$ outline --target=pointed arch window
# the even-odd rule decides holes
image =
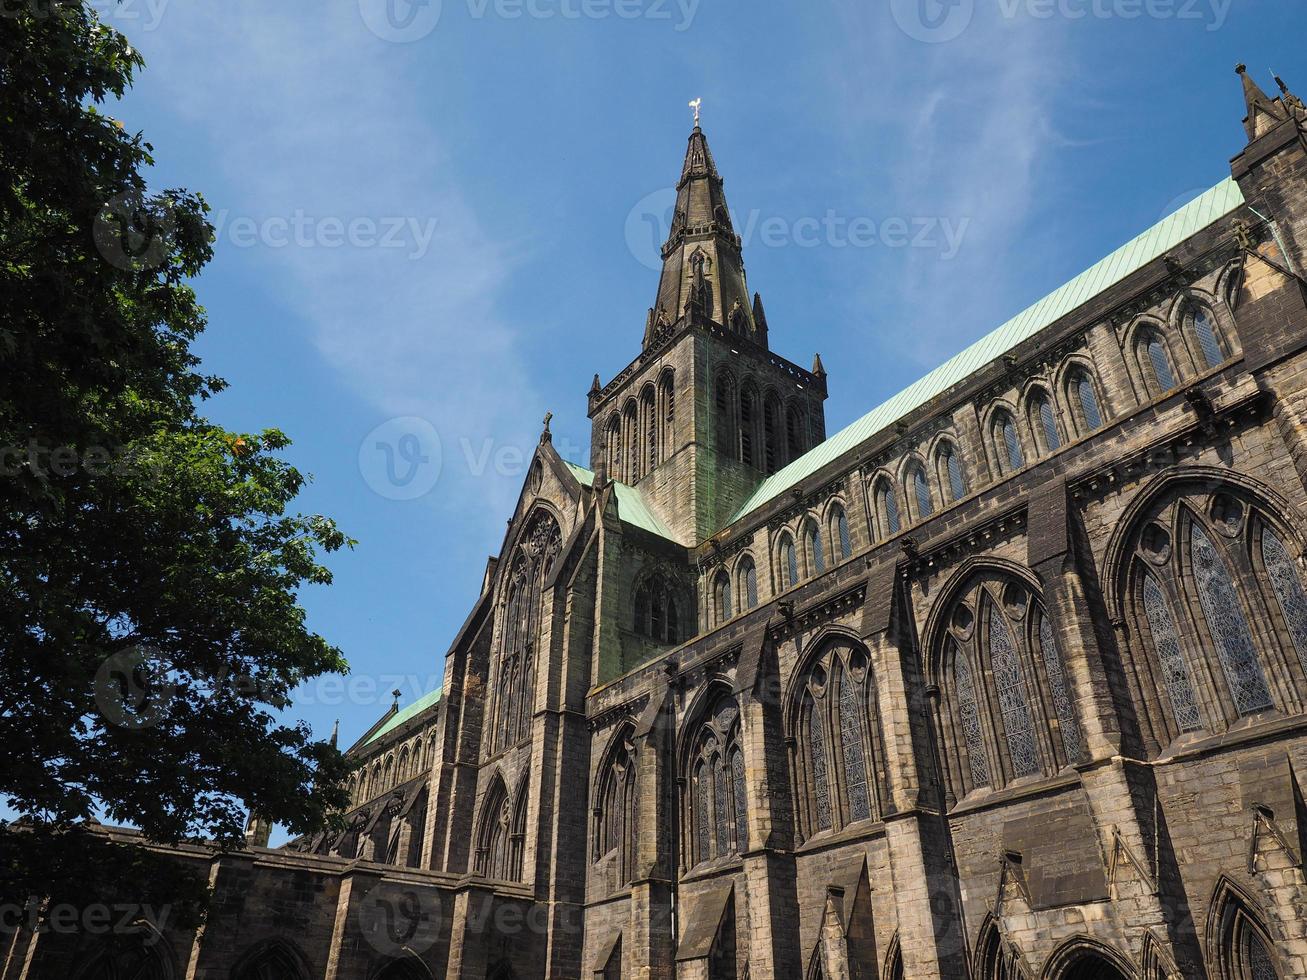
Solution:
[[[609,477],[614,480],[620,480],[623,474],[621,469],[623,457],[621,437],[621,421],[618,414],[614,413],[609,420],[606,432],[606,460]]]
[[[785,533],[781,537],[779,549],[779,557],[781,584],[782,590],[790,588],[797,584],[799,580],[799,572],[797,551],[789,534]]]
[[[765,398],[764,409],[764,469],[769,475],[777,471],[783,463],[782,428],[782,409],[778,398],[774,392],[769,392]]]
[[[544,584],[551,574],[561,548],[561,533],[556,521],[546,510],[536,510],[529,520],[514,550],[504,606],[504,622],[499,635],[495,705],[492,716],[496,721],[487,747],[492,752],[516,743],[529,733],[534,695],[535,661],[541,626]]]
[[[800,828],[809,836],[877,816],[881,789],[875,760],[880,754],[880,733],[872,710],[870,661],[864,648],[852,641],[836,640],[828,642],[805,669],[793,719],[798,730],[792,743],[798,794],[796,798]]]
[[[840,691],[838,705],[840,742],[843,758],[844,783],[849,821],[867,820],[872,814],[868,782],[864,741],[866,724],[861,698],[865,695],[851,674],[843,673],[840,679]]]
[[[976,787],[987,786],[990,781],[987,753],[984,746],[979,707],[972,670],[967,654],[954,646],[954,683],[959,709],[961,728],[967,750],[972,781]]]
[[[597,795],[599,802],[595,812],[595,861],[615,852],[619,882],[624,883],[630,879],[634,862],[636,819],[636,777],[635,750],[628,732],[619,735],[613,752],[600,779]]]
[[[1039,434],[1041,446],[1044,452],[1050,453],[1060,449],[1061,441],[1057,426],[1056,415],[1051,399],[1044,392],[1037,392],[1030,398],[1030,410],[1032,426]]]
[[[736,849],[742,853],[747,849],[747,791],[743,751],[737,746],[731,750],[731,778],[734,801],[734,824],[736,835]]]
[[[787,411],[787,432],[788,454],[791,460],[796,459],[803,454],[806,448],[804,440],[806,427],[804,412],[801,406],[794,404],[789,404]]]
[[[935,661],[943,675],[944,701],[941,724],[943,752],[956,799],[983,785],[999,788],[1009,781],[1053,773],[1080,756],[1080,731],[1069,695],[1066,673],[1040,597],[1025,581],[1001,570],[975,571],[943,611]]]
[[[653,386],[647,386],[642,396],[641,411],[645,432],[646,459],[645,464],[645,473],[650,472],[658,465],[658,415],[656,407],[656,396]]]
[[[728,371],[723,371],[718,375],[715,387],[715,406],[717,445],[719,454],[727,458],[736,459],[737,455],[735,420],[735,381]]]
[[[896,493],[889,479],[884,477],[877,483],[873,496],[878,519],[882,530],[882,537],[888,537],[900,532],[902,526]]]
[[[1192,322],[1193,331],[1206,366],[1209,369],[1217,367],[1227,359],[1224,352],[1210,311],[1203,307],[1197,307],[1193,313]]]
[[[1213,639],[1216,643],[1218,656],[1229,686],[1236,710],[1241,717],[1271,708],[1271,699],[1265,676],[1236,590],[1228,568],[1200,524],[1194,520],[1190,526],[1190,543],[1194,574],[1202,610]]]
[[[948,443],[943,443],[940,448],[937,455],[937,466],[941,486],[947,489],[949,497],[949,502],[957,502],[966,496],[967,489],[959,457],[953,446]]]
[[[637,588],[635,598],[635,632],[661,643],[679,643],[680,639],[678,602],[675,591],[663,574],[656,571],[646,577]]]
[[[819,575],[825,572],[826,566],[824,550],[821,535],[816,523],[810,521],[805,530],[809,558],[813,575]]]
[[[837,550],[838,560],[843,561],[851,557],[852,549],[850,530],[846,511],[843,506],[836,504],[832,509],[830,520],[832,531],[832,539]]]
[[[993,425],[995,436],[1004,474],[1009,475],[1022,469],[1025,464],[1019,436],[1014,418],[1006,411],[1001,411],[996,414]]]
[[[1141,353],[1140,362],[1150,389],[1155,396],[1163,394],[1176,387],[1176,380],[1170,356],[1162,339],[1156,330],[1150,329],[1141,332],[1139,343]]]
[[[628,401],[624,410],[623,441],[625,451],[624,478],[627,483],[633,484],[639,480],[641,452],[641,438],[637,405],[633,399]]]
[[[741,563],[738,575],[740,586],[739,591],[744,601],[746,609],[751,609],[757,606],[758,602],[757,573],[755,563],[751,557],[745,556]]]
[[[915,463],[909,470],[909,481],[915,501],[918,520],[931,516],[933,512],[933,504],[929,482],[924,467]]]
[[[1102,427],[1103,421],[1102,414],[1094,384],[1088,373],[1082,368],[1076,368],[1070,373],[1067,388],[1073,408],[1072,414],[1075,419],[1080,435],[1086,435]]]
[[[669,459],[675,450],[676,395],[674,370],[668,368],[661,376],[659,389],[660,391],[662,418],[662,459]]]
[[[498,880],[517,881],[521,876],[521,843],[525,830],[525,799],[520,800],[518,807],[514,806],[501,780],[496,776],[484,799],[477,837],[475,869],[477,874]],[[520,794],[525,798],[525,786]]]
[[[1219,931],[1217,947],[1213,952],[1219,962],[1219,973],[1230,980],[1279,980],[1281,974],[1276,962],[1273,943],[1261,920],[1261,916],[1254,913],[1242,894],[1225,880],[1221,882],[1213,912]]]
[[[1126,594],[1138,604],[1129,609],[1145,656],[1151,655],[1165,691],[1163,722],[1156,727],[1158,742],[1202,728],[1218,733],[1231,721],[1294,703],[1305,695],[1304,676],[1307,671],[1307,594],[1278,527],[1285,526],[1258,494],[1239,486],[1196,479],[1182,482],[1155,501],[1139,521],[1131,539],[1134,556]],[[1140,691],[1146,703],[1150,692]]]
[[[734,615],[732,601],[730,575],[723,569],[717,575],[714,581],[714,613],[717,625],[726,622]]]
[[[1040,766],[1035,742],[1030,704],[1022,669],[1006,618],[991,607],[989,619],[989,640],[991,665],[1014,777],[1021,778],[1036,773]]]
[[[746,465],[753,466],[757,464],[756,456],[755,431],[758,399],[756,391],[751,384],[746,383],[741,389],[739,405],[740,440],[740,459]]]
[[[820,710],[810,691],[805,697],[807,721],[808,751],[807,761],[812,782],[812,811],[811,822],[816,831],[829,830],[831,826],[831,808],[826,741],[826,725],[825,712]]]
[[[695,734],[689,765],[690,776],[687,780],[685,804],[689,811],[684,825],[695,829],[691,839],[685,842],[687,867],[737,854],[747,847],[746,806],[742,805],[745,771],[741,741],[738,704],[728,695],[721,695],[714,703]]]
[[[1167,599],[1156,579],[1151,573],[1144,573],[1142,592],[1144,608],[1152,638],[1162,670],[1163,679],[1175,718],[1181,732],[1191,732],[1201,728],[1201,717],[1188,666],[1181,652],[1178,633]]]
[[[1287,548],[1278,534],[1267,525],[1263,524],[1261,534],[1261,547],[1263,564],[1284,617],[1290,638],[1305,673],[1307,673],[1307,594],[1304,590],[1301,579]]]
[[[1059,724],[1066,760],[1070,763],[1078,761],[1082,755],[1081,731],[1070,692],[1070,683],[1065,671],[1061,654],[1056,643],[1049,617],[1040,613],[1038,634],[1040,651],[1047,678],[1055,715]]]

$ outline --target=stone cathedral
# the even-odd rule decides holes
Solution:
[[[771,325],[746,272],[719,170],[700,127],[690,134],[656,292],[633,360],[587,393],[594,438],[588,468],[561,459],[545,427],[502,547],[485,568],[480,595],[446,652],[443,689],[388,713],[356,742],[347,830],[269,850],[256,823],[248,850],[221,856],[197,846],[173,849],[208,874],[216,902],[199,934],[142,921],[136,946],[19,935],[5,952],[3,977],[100,980],[408,980],[506,978],[833,980],[1290,980],[1307,976],[1307,110],[1282,82],[1272,98],[1241,68],[1247,135],[1224,180],[838,433],[826,435],[827,370],[774,353],[803,343],[793,326]]]

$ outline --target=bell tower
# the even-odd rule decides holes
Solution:
[[[638,487],[648,505],[684,545],[697,545],[724,527],[765,478],[825,439],[826,374],[816,357],[811,372],[771,352],[767,321],[760,295],[748,291],[740,237],[735,233],[720,174],[697,116],[689,137],[667,240],[661,248],[662,266],[654,304],[647,313],[640,355],[605,385],[597,374],[588,397],[592,423],[592,467],[606,479]]]

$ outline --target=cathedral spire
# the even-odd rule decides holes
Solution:
[[[1241,78],[1247,113],[1244,123],[1250,142],[1265,134],[1288,118],[1282,102],[1269,98],[1253,78],[1248,74],[1246,65],[1242,64],[1236,66],[1236,72]]]
[[[759,331],[746,282],[739,235],[735,232],[724,192],[724,185],[702,127],[697,124],[699,107],[692,101],[697,121],[690,135],[676,191],[676,200],[668,237],[662,248],[663,265],[657,298],[646,324],[644,343],[646,350],[671,334],[684,317],[713,322],[762,346],[766,346],[766,334]]]

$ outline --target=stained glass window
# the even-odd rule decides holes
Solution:
[[[1160,586],[1151,574],[1145,574],[1142,590],[1145,612],[1170,702],[1180,731],[1190,732],[1201,728],[1201,718],[1188,666],[1181,651],[1178,635],[1169,604]]]
[[[1146,349],[1148,357],[1151,363],[1157,386],[1160,392],[1165,392],[1175,387],[1175,381],[1165,349],[1161,341],[1155,337],[1147,342]]]
[[[1038,396],[1035,403],[1037,416],[1047,451],[1056,451],[1060,446],[1060,439],[1056,423],[1055,414],[1051,403],[1045,396]]]
[[[1248,942],[1248,963],[1251,980],[1278,980],[1278,975],[1268,950],[1259,936],[1250,931]]]
[[[966,486],[958,456],[951,448],[946,447],[941,450],[941,458],[943,462],[951,495],[951,500],[957,501],[966,495]]]
[[[1088,431],[1092,431],[1102,427],[1102,415],[1092,381],[1081,372],[1072,384],[1081,407],[1084,423]]]
[[[1026,687],[1017,653],[1007,621],[997,609],[991,609],[989,619],[990,660],[1015,779],[1030,775],[1039,770],[1038,757]]]
[[[1204,616],[1217,647],[1217,651],[1237,712],[1242,716],[1271,707],[1270,694],[1242,607],[1228,569],[1209,538],[1197,522],[1192,522],[1190,537],[1194,575]]]
[[[1039,632],[1039,642],[1056,714],[1059,720],[1063,744],[1067,760],[1072,763],[1078,761],[1081,755],[1081,733],[1070,694],[1061,656],[1055,641],[1051,624],[1046,614],[1040,617]]]
[[[1193,321],[1194,330],[1207,367],[1212,369],[1222,363],[1225,359],[1209,313],[1205,310],[1200,309],[1195,313]]]
[[[871,815],[871,808],[866,768],[863,735],[864,726],[858,686],[852,675],[846,672],[840,679],[839,714],[839,727],[850,821],[868,819]]]
[[[707,782],[706,766],[702,763],[697,767],[695,779],[696,797],[695,804],[698,844],[697,860],[702,861],[708,859],[712,855],[709,813],[709,798],[710,794]]]
[[[925,472],[921,467],[917,466],[913,470],[911,479],[917,504],[918,515],[923,518],[932,515],[933,507],[929,486]]]
[[[888,484],[883,484],[880,492],[885,520],[888,534],[897,534],[901,529],[901,521],[896,496]]]
[[[1303,668],[1307,671],[1307,596],[1296,568],[1284,543],[1270,528],[1263,526],[1261,544],[1264,565],[1281,607],[1294,645]]]
[[[976,786],[988,785],[990,781],[987,757],[984,746],[977,699],[971,667],[965,652],[954,649],[954,678],[962,729],[969,757],[972,780]]]
[[[747,801],[745,779],[745,771],[743,753],[737,749],[732,755],[732,777],[734,798],[737,851],[744,852],[747,848]]]
[[[810,693],[806,697],[806,713],[808,721],[808,738],[809,764],[814,788],[815,824],[818,830],[828,830],[831,826],[831,808],[826,751],[826,728],[823,715]]]
[[[733,815],[730,810],[731,800],[727,792],[725,764],[719,753],[712,759],[714,820],[716,832],[716,854],[720,856],[729,853],[731,849],[731,822]]]

